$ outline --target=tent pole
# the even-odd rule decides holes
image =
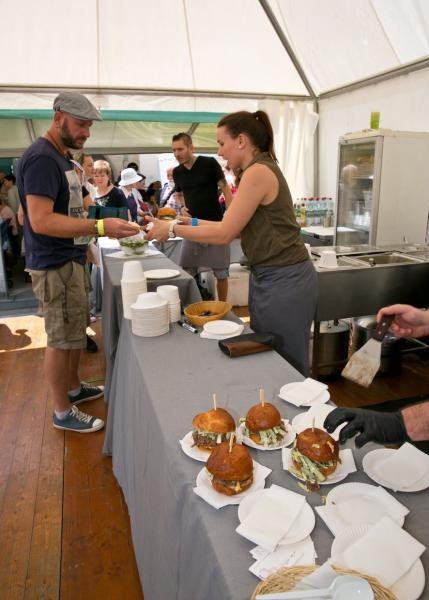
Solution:
[[[314,153],[313,157],[314,165],[314,176],[313,174],[314,182],[313,184],[314,188],[314,194],[316,197],[320,196],[320,192],[319,159],[320,149],[319,144],[320,140],[319,135],[319,126],[320,118],[315,129],[313,145],[314,145]],[[313,102],[313,109],[316,114],[319,115],[319,103],[316,98]]]
[[[318,99],[321,100],[341,95],[347,93],[372,85],[414,72],[420,70],[429,68],[429,58],[425,58],[420,60],[405,64],[399,67],[385,71],[376,75],[352,83],[341,87],[330,90],[319,95]]]
[[[311,99],[315,99],[316,95],[306,75],[291,46],[269,4],[268,0],[259,0],[259,2],[266,15],[274,29],[281,43],[285,49],[290,59],[295,67],[311,98]]]
[[[30,93],[58,95],[59,90],[70,90],[77,91],[84,94],[122,95],[139,96],[171,96],[188,97],[192,98],[197,97],[208,97],[212,99],[223,98],[250,99],[261,100],[265,99],[299,101],[308,101],[310,98],[308,96],[296,94],[293,95],[257,92],[238,92],[221,90],[185,89],[136,88],[116,87],[99,87],[60,85],[62,86],[42,85],[29,86],[14,84],[0,85],[0,93],[19,93],[26,94]]]

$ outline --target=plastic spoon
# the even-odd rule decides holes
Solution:
[[[300,590],[294,590],[286,592],[263,594],[257,595],[255,600],[296,600],[304,598],[330,598],[333,600],[372,600],[374,597],[373,591],[369,583],[364,579],[349,575],[344,575],[336,578],[329,587],[324,589]]]

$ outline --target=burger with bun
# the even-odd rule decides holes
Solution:
[[[210,451],[215,447],[222,442],[229,440],[231,435],[236,429],[236,425],[232,416],[224,409],[218,407],[203,413],[197,414],[192,421],[193,428],[192,433],[194,444],[201,450]]]
[[[253,462],[248,450],[245,446],[235,443],[230,446],[229,442],[224,442],[214,448],[206,464],[206,468],[210,477],[213,488],[218,492],[229,496],[238,494],[248,489],[253,484]]]
[[[318,428],[308,428],[297,435],[291,454],[293,466],[289,468],[290,472],[306,483],[307,489],[318,489],[320,483],[324,482],[328,476],[335,471],[340,460],[339,455],[339,444],[325,431]]]
[[[265,402],[254,405],[250,408],[242,422],[244,422],[243,431],[244,435],[249,438],[255,443],[266,447],[279,445],[283,440],[286,430],[280,414],[277,408],[270,403]]]
[[[166,206],[159,208],[157,213],[157,217],[162,220],[173,220],[177,218],[177,215],[176,210],[170,207]]]

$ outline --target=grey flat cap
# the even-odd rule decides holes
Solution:
[[[54,111],[66,112],[75,117],[82,120],[101,121],[102,119],[101,115],[97,108],[83,95],[77,92],[69,91],[63,91],[55,98],[53,106]]]

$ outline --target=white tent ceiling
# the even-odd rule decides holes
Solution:
[[[49,0],[22,0],[16,4],[6,0],[1,0],[3,31],[0,41],[0,55],[11,59],[2,61],[0,83],[4,85],[109,88],[224,92],[242,94],[309,95],[269,18],[269,12],[275,18],[316,95],[419,59],[429,55],[429,3],[425,0],[287,0],[127,0],[76,0],[70,5],[57,6]]]

